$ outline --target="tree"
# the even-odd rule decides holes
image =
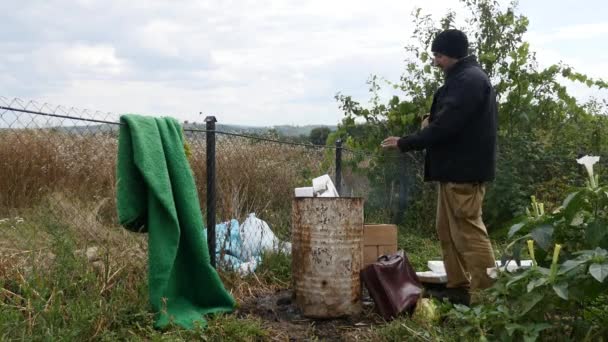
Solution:
[[[327,127],[318,127],[312,129],[309,135],[309,140],[312,144],[319,145],[325,145],[328,137],[331,132],[331,130]]]
[[[599,130],[607,126],[590,123],[606,120],[593,116],[602,111],[600,103],[582,103],[568,93],[567,88],[562,84],[565,79],[601,89],[608,88],[607,82],[575,72],[570,66],[561,63],[540,69],[535,55],[524,38],[529,22],[525,16],[517,12],[517,3],[513,2],[503,10],[495,0],[460,0],[469,10],[463,27],[457,27],[456,15],[450,11],[437,23],[420,9],[413,12],[414,29],[412,33],[413,43],[405,47],[407,52],[405,69],[398,82],[385,82],[402,93],[401,97],[395,96],[385,104],[379,100],[380,80],[377,76],[371,76],[368,82],[371,97],[369,105],[365,106],[342,94],[337,94],[336,98],[345,116],[337,132],[330,139],[342,138],[350,148],[367,150],[374,155],[365,171],[378,191],[386,193],[380,199],[393,198],[385,195],[404,182],[403,169],[417,171],[408,177],[420,176],[422,155],[414,154],[400,159],[382,152],[378,143],[385,137],[391,135],[404,136],[418,129],[422,116],[428,112],[434,92],[442,82],[442,72],[430,66],[430,46],[435,35],[443,29],[458,28],[467,33],[471,43],[471,49],[495,86],[499,102],[499,156],[497,179],[488,194],[486,213],[491,223],[508,220],[524,207],[528,196],[552,180],[555,168],[561,170],[578,150],[589,145],[589,136],[595,136],[595,150],[602,150],[600,137],[608,132]],[[362,120],[367,128],[362,131],[355,129]],[[352,161],[356,166],[364,157]],[[414,184],[410,178],[406,183]],[[377,203],[380,208],[386,204]]]

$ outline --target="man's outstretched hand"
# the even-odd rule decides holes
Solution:
[[[398,148],[398,142],[400,138],[401,137],[396,137],[392,136],[383,140],[381,144],[381,147],[385,149],[394,149]]]

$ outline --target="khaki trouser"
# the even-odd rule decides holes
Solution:
[[[494,252],[485,226],[482,220],[482,204],[485,193],[485,185],[478,183],[439,183],[436,227],[441,244],[443,255],[443,259],[448,279],[447,288],[453,288],[464,287],[473,290],[488,288],[492,285],[492,279],[487,275],[486,268],[495,267]]]

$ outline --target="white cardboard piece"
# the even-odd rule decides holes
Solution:
[[[312,180],[313,186],[313,191],[315,196],[322,197],[339,197],[338,191],[336,189],[329,175],[325,174]]]
[[[313,187],[302,187],[298,188],[295,188],[295,197],[314,197],[314,192]]]
[[[338,192],[333,183],[329,175],[325,174],[312,180],[312,187],[300,187],[294,189],[294,193],[295,197],[340,197]]]
[[[427,266],[431,271],[436,273],[445,274],[446,272],[445,267],[443,261],[432,260],[428,260],[430,261],[427,261]]]

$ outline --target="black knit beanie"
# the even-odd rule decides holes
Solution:
[[[431,52],[442,54],[446,56],[458,59],[462,58],[468,55],[468,50],[469,46],[467,36],[462,31],[454,29],[450,29],[442,32],[437,35],[433,41],[431,48]]]

